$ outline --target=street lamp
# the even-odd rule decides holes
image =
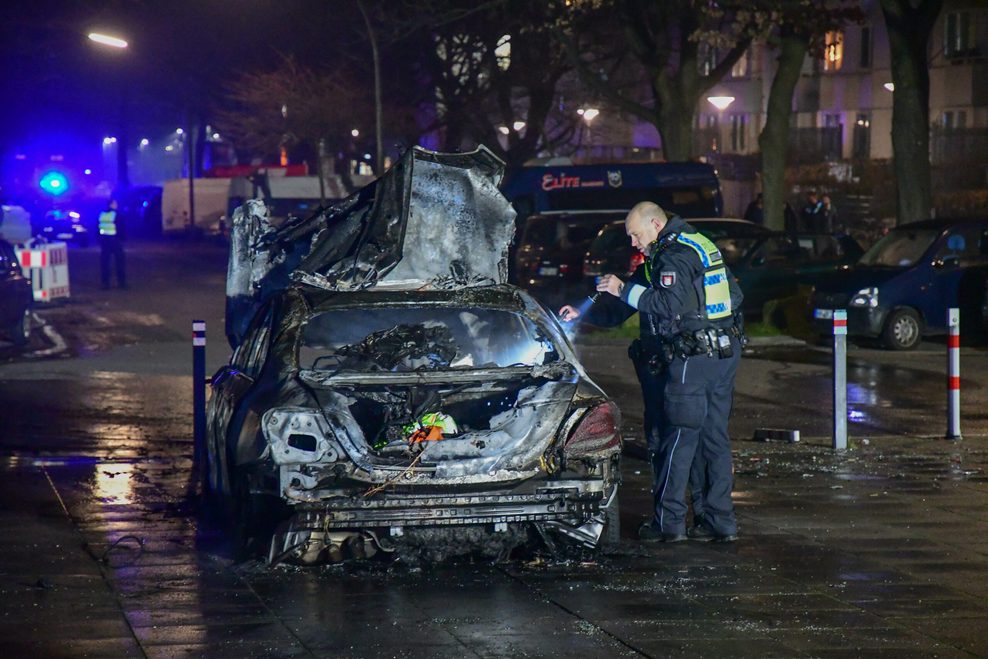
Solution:
[[[92,41],[96,43],[114,48],[121,49],[127,48],[129,44],[126,40],[106,34],[95,32],[88,33],[88,38]]]
[[[733,103],[736,98],[732,96],[711,96],[707,97],[707,101],[719,111],[723,111]]]

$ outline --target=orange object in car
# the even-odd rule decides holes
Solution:
[[[425,441],[439,441],[443,439],[442,427],[434,425],[435,426],[427,426],[418,429],[409,436],[409,443],[419,443]]]

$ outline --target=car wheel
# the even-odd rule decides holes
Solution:
[[[233,555],[238,560],[246,560],[251,558],[266,557],[269,549],[272,536],[279,522],[287,516],[286,508],[281,501],[269,495],[250,492],[248,477],[242,469],[231,468],[233,494],[231,503],[232,507],[230,519],[233,525],[231,534]]]
[[[620,509],[619,496],[616,491],[609,505],[604,509],[605,515],[605,525],[601,539],[603,547],[614,547],[618,545],[620,541]]]
[[[17,346],[21,346],[26,345],[30,337],[30,309],[26,307],[19,318],[9,329],[8,334],[13,343]]]
[[[882,342],[885,347],[894,350],[910,350],[915,348],[919,345],[922,335],[922,323],[917,313],[913,309],[906,308],[894,310],[890,315],[886,322],[882,335]]]

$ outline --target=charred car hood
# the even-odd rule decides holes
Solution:
[[[233,214],[227,286],[227,334],[232,346],[238,346],[251,318],[262,303],[297,281],[328,290],[353,291],[371,288],[394,289],[450,288],[507,283],[507,251],[513,235],[515,212],[497,188],[503,174],[503,163],[483,146],[470,153],[442,154],[416,147],[408,151],[395,166],[378,179],[342,201],[323,208],[308,218],[290,221],[277,228],[270,223],[268,210],[261,201],[250,200]]]

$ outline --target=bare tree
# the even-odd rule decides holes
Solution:
[[[534,3],[523,0],[488,0],[484,3],[462,0],[419,0],[392,14],[394,38],[416,43],[415,51],[422,54],[422,72],[433,90],[436,115],[434,127],[442,130],[444,149],[453,150],[483,142],[512,166],[518,166],[544,150],[548,150],[573,138],[579,121],[574,111],[560,108],[557,88],[561,78],[573,68],[553,27],[558,20],[561,4],[553,1]]]
[[[323,202],[325,196],[322,182],[325,177],[323,158],[325,149],[342,149],[349,139],[350,127],[366,115],[369,104],[359,92],[361,88],[341,73],[328,73],[301,66],[292,58],[285,56],[275,70],[242,74],[228,85],[226,97],[227,107],[217,110],[217,125],[232,138],[239,149],[256,154],[268,155],[279,152],[283,148],[306,148],[314,156]]]
[[[661,137],[663,152],[668,160],[687,160],[695,155],[693,147],[693,120],[698,103],[704,94],[727,74],[744,53],[753,38],[749,30],[737,30],[739,22],[746,26],[746,19],[721,3],[695,0],[573,0],[570,20],[561,21],[559,33],[584,81],[617,107],[655,125]],[[639,67],[651,96],[650,101],[641,98],[637,87],[627,91],[615,84],[614,72],[626,62],[625,53]],[[586,47],[593,44],[612,43],[610,48]]]
[[[932,207],[932,191],[929,146],[929,66],[927,54],[930,35],[934,24],[942,8],[943,0],[880,0],[889,37],[892,66],[893,96],[892,140],[897,193],[897,222],[901,224],[928,217]]]
[[[777,66],[772,82],[767,103],[765,124],[759,136],[759,143],[765,222],[766,226],[776,229],[784,229],[785,181],[786,158],[789,147],[789,131],[794,91],[807,53],[823,55],[826,33],[852,21],[862,20],[863,15],[857,6],[837,4],[825,5],[808,0],[768,0],[749,14],[753,29],[757,32],[767,28],[766,43],[775,50]]]

